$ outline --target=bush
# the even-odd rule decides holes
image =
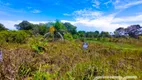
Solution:
[[[71,34],[70,33],[66,33],[65,35],[64,33],[64,39],[72,41],[70,40],[73,40],[73,38]]]
[[[142,40],[142,36],[139,36],[139,39]]]
[[[76,34],[74,34],[73,37],[74,39],[78,39],[80,37]]]
[[[27,39],[28,35],[25,31],[3,31],[1,32],[0,33],[0,38],[1,38],[0,42],[4,42],[17,43],[25,43]]]

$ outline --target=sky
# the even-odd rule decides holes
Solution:
[[[9,29],[13,30],[15,29],[14,24],[17,24],[24,20],[28,20],[30,22],[35,24],[42,23],[47,23],[53,21],[54,21],[57,19],[61,21],[62,22],[69,22],[74,25],[77,26],[77,30],[92,31],[97,31],[95,30],[102,31],[107,31],[112,32],[116,29],[120,27],[127,27],[131,25],[138,24],[142,25],[142,0],[0,0],[0,23],[5,24],[3,25]]]

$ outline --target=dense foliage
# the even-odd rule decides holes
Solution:
[[[0,34],[0,41],[1,43],[5,42],[16,43],[25,43],[28,37],[28,34],[24,31],[1,31]]]
[[[27,21],[23,21],[20,23],[15,25],[15,27],[19,30],[29,30],[33,28],[33,24]]]
[[[32,30],[33,32],[33,34],[38,34],[43,35],[48,32],[48,27],[47,29],[46,24],[38,24],[40,25],[35,25]]]
[[[7,27],[6,29],[4,25],[0,23],[0,31],[4,30],[8,30]]]
[[[69,32],[73,35],[77,33],[77,29],[76,31],[77,27],[71,24],[72,23],[65,22],[64,25],[67,29],[68,31]]]
[[[70,40],[73,40],[73,38],[71,34],[69,33],[65,33],[64,35],[64,39],[72,41]]]

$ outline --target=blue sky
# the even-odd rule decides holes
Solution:
[[[93,31],[97,30],[102,31],[109,31],[111,32],[115,30],[116,28],[121,27],[126,27],[130,25],[137,24],[138,24],[142,25],[142,0],[0,0],[0,23],[3,23],[5,26],[6,27],[10,29],[15,29],[14,24],[18,24],[19,23],[23,20],[27,20],[34,24],[41,23],[46,23],[51,21],[55,21],[57,19],[61,20],[63,22],[69,22],[73,24],[74,25],[76,25],[78,30]]]

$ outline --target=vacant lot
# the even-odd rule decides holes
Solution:
[[[25,44],[7,43],[1,44],[1,48],[3,52],[3,62],[0,63],[0,74],[1,80],[12,80],[14,79],[19,80],[23,79],[28,80],[88,80],[92,79],[96,76],[138,76],[139,80],[141,80],[142,78],[142,46],[135,44],[135,42],[130,44],[130,43],[115,42],[95,41],[87,41],[89,42],[89,46],[87,50],[83,50],[82,47],[82,42],[78,40],[74,41],[66,41],[60,42],[62,41],[50,42],[44,42],[38,39],[31,39]],[[41,44],[43,49],[39,48],[37,48],[41,50],[37,50],[36,47],[41,46]],[[138,41],[136,41],[140,43],[142,42]]]

